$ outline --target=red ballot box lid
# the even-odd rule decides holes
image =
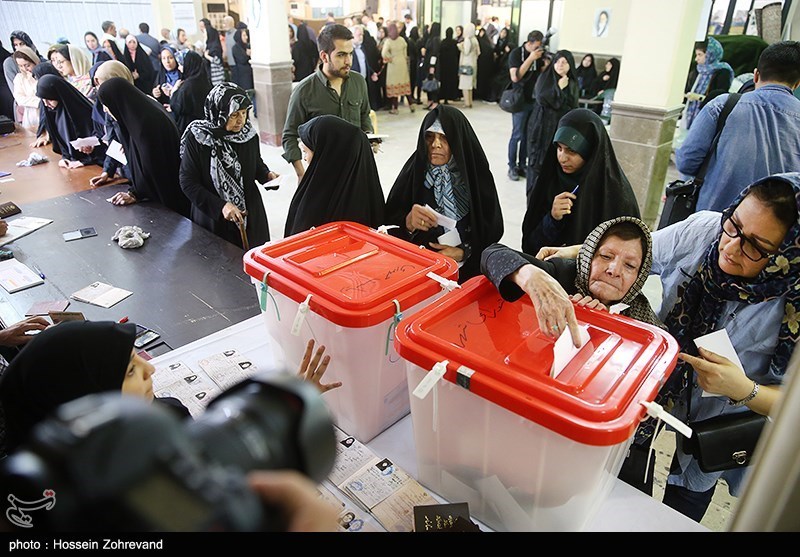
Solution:
[[[248,251],[244,257],[244,270],[255,280],[266,283],[268,288],[273,288],[297,302],[303,302],[310,293],[309,309],[338,325],[354,328],[368,327],[392,319],[398,311],[402,312],[442,291],[441,283],[429,277],[429,272],[448,281],[457,281],[458,265],[453,259],[354,222],[334,222],[299,233],[279,241],[271,242]]]
[[[491,282],[482,276],[468,280],[460,289],[448,293],[413,315],[402,320],[396,331],[395,348],[404,359],[428,370],[443,359],[449,361],[444,380],[459,384],[475,394],[562,435],[584,444],[606,446],[621,443],[631,438],[646,412],[640,401],[652,401],[676,365],[679,348],[674,338],[660,328],[627,317],[574,306],[579,325],[587,325],[590,339],[554,379],[550,374],[554,358],[554,340],[541,333],[531,299],[527,295],[514,302],[505,302]]]

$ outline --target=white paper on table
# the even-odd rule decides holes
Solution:
[[[743,366],[731,342],[727,332],[724,328],[694,339],[697,347],[706,349],[730,360],[743,371]],[[724,396],[719,394],[709,393],[702,390],[702,397],[717,396]]]
[[[551,369],[551,377],[556,378],[566,366],[589,340],[588,325],[579,325],[580,347],[575,348],[569,328],[564,330],[554,344],[554,358],[553,365]]]
[[[83,147],[94,147],[100,145],[99,139],[95,136],[91,136],[84,138],[79,138],[69,142],[75,149],[79,149]]]
[[[124,165],[127,165],[127,159],[124,153],[124,150],[121,144],[115,140],[112,140],[107,149],[106,155],[110,157]]]
[[[457,221],[439,213],[432,208],[426,204],[425,208],[433,212],[436,216],[437,220],[437,224],[441,226],[447,230],[452,230],[456,229]]]

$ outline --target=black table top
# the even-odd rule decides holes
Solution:
[[[71,300],[67,311],[80,311],[89,320],[119,320],[123,317],[157,331],[168,346],[173,349],[208,335],[259,313],[258,299],[250,278],[243,270],[243,251],[161,205],[147,202],[118,207],[105,201],[117,192],[126,190],[128,186],[106,186],[97,189],[20,205],[24,216],[53,219],[52,223],[5,246],[19,260],[33,269],[37,266],[46,277],[43,284],[11,294],[0,288],[0,296],[22,317],[35,302],[62,299]],[[133,291],[132,295],[108,309],[70,299],[70,295],[96,281]],[[123,250],[112,238],[119,227],[135,224],[151,235],[141,248]],[[62,232],[93,226],[99,235],[65,243]]]

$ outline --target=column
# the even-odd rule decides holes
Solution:
[[[707,18],[703,2],[692,0],[672,0],[668,2],[631,2],[626,26],[619,81],[612,107],[612,115],[609,133],[618,159],[632,185],[640,206],[643,220],[652,227],[658,217],[677,121],[683,107],[682,102],[684,87],[701,18]]]
[[[287,12],[285,0],[249,0],[243,3],[244,12],[243,16],[250,30],[252,51],[251,64],[253,68],[257,110],[257,118],[261,141],[273,146],[281,145],[282,132],[286,117],[289,99],[292,89],[291,55],[289,46]]]

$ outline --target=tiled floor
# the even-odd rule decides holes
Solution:
[[[505,230],[502,242],[517,249],[521,243],[521,226],[526,207],[524,179],[514,182],[507,178],[506,156],[508,140],[511,132],[511,116],[503,111],[495,104],[486,104],[476,100],[473,109],[462,109],[468,117],[488,157],[498,192],[505,222]],[[376,158],[384,192],[388,194],[401,168],[416,147],[420,124],[427,113],[422,105],[412,114],[407,106],[400,106],[399,115],[391,115],[385,111],[378,112],[378,133],[389,135]],[[286,213],[295,187],[284,188],[278,191],[264,194],[273,239],[282,238]],[[729,495],[724,485],[718,485],[712,505],[701,523],[714,531],[724,531],[737,500]],[[660,499],[674,448],[674,433],[664,432],[656,439],[656,487],[654,496]],[[271,169],[279,173],[295,174],[289,164],[281,158],[282,148],[263,145],[262,152],[264,159]],[[657,299],[660,293],[657,281],[648,284],[647,294]],[[677,178],[674,165],[670,164],[667,181]],[[454,103],[456,107],[461,108],[461,103]]]

